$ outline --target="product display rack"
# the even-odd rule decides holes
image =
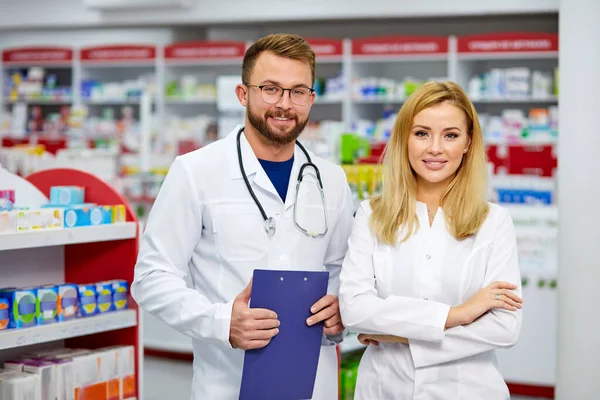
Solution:
[[[136,217],[123,197],[107,184],[89,173],[71,169],[56,169],[37,172],[24,179],[0,169],[3,186],[15,189],[17,205],[32,207],[47,203],[51,187],[72,185],[85,187],[85,202],[110,205],[115,204],[126,204],[126,222],[112,226],[96,227],[64,228],[60,230],[41,232],[23,232],[13,235],[0,235],[0,269],[3,275],[2,286],[12,286],[21,287],[66,282],[82,284],[118,279],[126,280],[130,286],[133,280],[133,271],[137,256],[139,230]],[[138,307],[130,297],[128,310],[114,312],[36,327],[0,331],[0,361],[27,351],[29,345],[44,345],[51,348],[62,346],[73,348],[97,348],[118,345],[134,346],[136,353],[136,391],[141,399],[141,374],[142,362],[140,316]]]

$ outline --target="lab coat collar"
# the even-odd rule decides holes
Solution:
[[[279,196],[271,181],[262,167],[244,134],[241,134],[240,143],[244,168],[247,177],[250,182],[279,197]],[[243,179],[238,159],[236,138],[239,130],[244,125],[239,125],[225,138],[229,163],[230,179]],[[295,201],[296,184],[301,165],[307,161],[305,156],[298,146],[295,146],[294,155],[294,160],[290,176],[286,198],[285,209],[287,209],[293,205]],[[301,185],[298,197],[300,198],[307,194],[309,190],[309,185]],[[311,174],[312,169],[307,169],[304,174]]]

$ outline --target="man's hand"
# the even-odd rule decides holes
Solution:
[[[243,350],[256,349],[265,347],[275,335],[279,333],[279,328],[280,323],[275,312],[265,309],[249,308],[248,303],[250,299],[252,284],[252,279],[249,284],[236,298],[233,304],[230,327],[229,341],[233,348],[238,348]]]
[[[358,334],[358,341],[364,345],[379,345],[379,343],[398,343],[409,344],[408,339],[401,337],[390,335],[368,334]]]
[[[312,316],[307,319],[307,325],[311,326],[324,320],[324,333],[327,335],[335,335],[343,332],[344,328],[339,310],[339,304],[338,297],[333,295],[326,295],[311,307]]]

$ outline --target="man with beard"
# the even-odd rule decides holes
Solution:
[[[143,308],[174,328],[192,338],[194,349],[194,377],[191,400],[232,400],[238,398],[245,350],[263,348],[279,332],[280,321],[272,310],[248,308],[254,269],[330,271],[328,294],[311,307],[312,316],[305,322],[310,325],[324,321],[324,331],[313,396],[314,400],[338,399],[337,357],[335,346],[341,339],[344,331],[338,304],[339,275],[353,219],[353,202],[343,169],[305,150],[296,140],[306,125],[314,99],[315,53],[300,36],[279,33],[260,39],[247,50],[242,64],[242,83],[236,87],[237,98],[246,108],[245,122],[223,139],[198,150],[176,158],[162,186],[149,216],[141,242],[132,290],[133,297]]]

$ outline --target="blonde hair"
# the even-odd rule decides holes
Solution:
[[[428,82],[416,90],[407,100],[398,113],[391,135],[384,152],[384,176],[382,193],[371,199],[370,203],[372,210],[370,221],[371,228],[379,241],[393,245],[397,242],[399,228],[403,228],[401,241],[407,240],[419,227],[416,209],[417,182],[415,173],[410,164],[408,154],[408,141],[414,117],[423,110],[442,103],[449,103],[463,110],[466,117],[470,144],[454,177],[445,190],[440,201],[450,233],[458,240],[469,237],[478,231],[488,214],[489,206],[487,199],[487,160],[483,138],[475,108],[461,87],[453,82]]]
[[[263,37],[252,44],[247,50],[244,57],[242,65],[242,81],[245,85],[249,83],[250,77],[259,56],[262,52],[268,51],[278,56],[300,61],[304,62],[311,67],[312,84],[314,84],[315,76],[315,53],[308,43],[298,35],[281,33],[279,34],[273,34]]]

